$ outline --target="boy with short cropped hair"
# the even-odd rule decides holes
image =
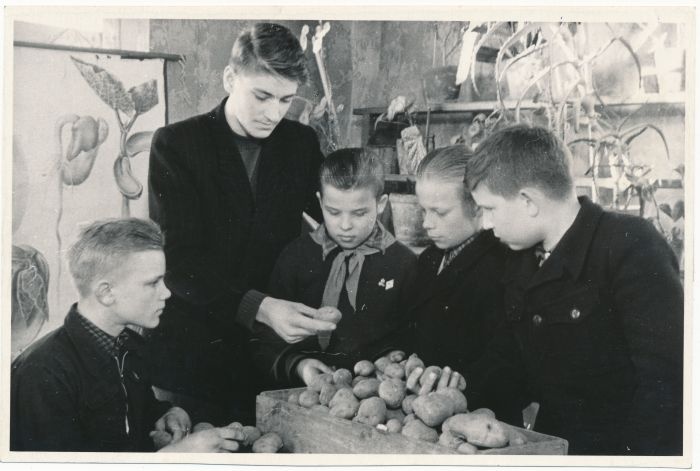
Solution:
[[[329,365],[352,369],[354,363],[362,359],[374,359],[389,350],[391,338],[407,321],[399,305],[413,275],[416,259],[415,255],[391,235],[378,220],[387,203],[382,165],[375,156],[359,147],[332,152],[323,162],[319,173],[320,190],[317,194],[322,209],[324,222],[314,232],[302,235],[284,249],[272,273],[269,289],[270,295],[315,307],[330,306],[338,309],[343,315],[332,334],[323,333],[292,345],[286,345],[268,329],[259,324],[256,352],[257,363],[275,384],[308,383],[315,374],[330,371]]]
[[[570,454],[676,455],[682,453],[683,349],[683,293],[677,261],[670,247],[649,222],[638,217],[605,211],[586,197],[577,198],[571,170],[572,158],[565,144],[545,128],[517,125],[498,131],[482,142],[466,166],[465,180],[482,212],[483,224],[512,249],[504,275],[507,331],[515,340],[501,341],[499,357],[522,365],[528,377],[529,393],[541,405],[534,430],[568,439]]]
[[[70,271],[79,294],[79,301],[71,307],[63,326],[34,343],[13,362],[11,377],[10,449],[14,451],[67,451],[120,452],[156,451],[152,435],[171,437],[171,444],[159,450],[172,452],[236,450],[242,437],[233,429],[212,429],[190,435],[191,419],[185,410],[156,400],[150,382],[150,366],[143,352],[144,340],[128,325],[151,329],[156,327],[170,292],[164,284],[165,264],[162,233],[155,223],[134,218],[96,221],[84,229],[68,254]]]

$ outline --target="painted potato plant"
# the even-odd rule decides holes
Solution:
[[[114,111],[120,130],[120,143],[119,152],[113,166],[114,176],[119,190],[122,196],[122,205],[121,216],[126,217],[130,216],[129,201],[139,199],[143,191],[143,185],[132,172],[130,159],[142,152],[149,150],[153,131],[130,133],[133,126],[138,117],[152,109],[158,102],[157,83],[155,79],[150,80],[127,90],[119,79],[106,70],[96,65],[81,60],[71,56],[72,61],[88,84],[98,97]]]

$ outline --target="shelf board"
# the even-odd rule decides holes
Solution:
[[[639,106],[647,104],[665,104],[685,106],[686,101],[686,97],[684,93],[677,93],[664,95],[657,94],[641,95],[628,98],[624,102],[620,102],[618,97],[601,97],[607,106]],[[478,112],[489,112],[500,106],[498,101],[456,102],[451,102],[435,103],[430,105],[430,109],[431,113],[439,112],[441,113]],[[384,113],[387,107],[370,107],[356,108],[352,111],[354,115],[378,115]],[[538,108],[541,104],[530,100],[526,100],[521,103],[521,109],[525,110]],[[518,100],[505,100],[504,103],[507,109],[514,109]],[[425,114],[428,109],[421,109],[414,112],[420,114]]]

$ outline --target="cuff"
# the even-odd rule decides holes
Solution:
[[[241,300],[236,316],[236,322],[249,330],[247,331],[252,331],[253,325],[261,303],[268,295],[252,289],[245,293],[245,294]]]

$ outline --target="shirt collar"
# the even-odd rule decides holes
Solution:
[[[378,220],[372,232],[365,242],[361,245],[377,249],[384,253],[386,249],[396,241],[394,237]],[[326,229],[325,224],[320,224],[317,229],[310,234],[311,238],[322,247],[322,255],[323,261],[327,257],[329,253],[339,246],[328,234]]]
[[[78,323],[82,326],[99,349],[111,357],[118,356],[120,350],[126,342],[126,338],[128,335],[125,328],[118,336],[112,336],[107,333],[81,314],[81,313],[76,310]]]

